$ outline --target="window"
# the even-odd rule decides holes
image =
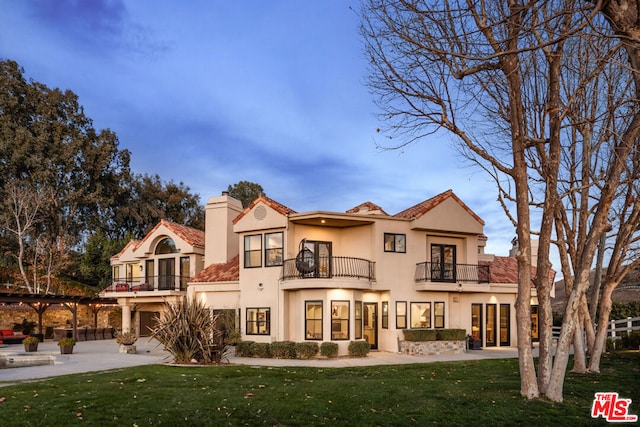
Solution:
[[[485,342],[487,347],[492,346],[496,346],[497,336],[497,308],[496,304],[486,304],[485,308],[486,312],[486,340]]]
[[[153,289],[155,287],[154,272],[154,260],[146,260],[145,263],[145,281],[149,290]]]
[[[331,322],[332,326],[331,333],[331,340],[349,340],[349,301],[331,301],[332,312]]]
[[[269,267],[272,266],[281,266],[283,263],[283,234],[281,231],[276,233],[269,233],[265,234],[265,266]]]
[[[309,340],[323,340],[323,335],[322,325],[323,321],[323,306],[322,301],[305,301],[305,317],[306,339]]]
[[[431,247],[431,272],[432,280],[437,281],[455,282],[456,278],[455,270],[456,260],[456,246],[454,245],[433,244]]]
[[[362,311],[363,307],[361,301],[356,301],[355,304],[355,339],[362,339],[363,334],[362,331],[362,325],[363,327],[362,318]]]
[[[437,328],[444,328],[445,326],[445,303],[443,302],[435,302],[434,305],[434,327]]]
[[[500,304],[500,346],[510,346],[510,304]]]
[[[396,329],[403,329],[407,328],[407,303],[404,301],[397,301],[396,304]]]
[[[418,303],[411,303],[411,328],[431,328],[431,303],[423,302]]]
[[[187,257],[180,257],[180,282],[181,290],[186,290],[187,284],[190,279],[190,257],[186,256]]]
[[[244,267],[247,268],[261,267],[261,254],[262,248],[261,246],[262,236],[258,234],[259,235],[251,235],[245,236],[244,241]]]
[[[270,335],[270,308],[247,308],[246,313],[246,335]]]
[[[400,234],[384,233],[384,252],[391,252],[406,253],[406,234]]]
[[[170,238],[165,238],[158,243],[156,247],[155,254],[167,254],[176,253],[178,252],[175,245],[174,241]]]
[[[114,266],[113,269],[113,281],[118,281],[120,278],[120,272],[119,266]]]
[[[388,329],[389,311],[389,305],[388,301],[383,301],[382,304],[382,328],[384,329]]]

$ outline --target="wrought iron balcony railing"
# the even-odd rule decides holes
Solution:
[[[490,283],[490,271],[488,265],[459,264],[445,263],[444,264],[438,263],[425,262],[416,264],[415,279],[416,282],[465,282]]]
[[[330,257],[326,256],[310,256],[300,257],[285,260],[283,264],[282,276],[282,280],[287,280],[313,278],[333,278],[342,277],[364,279],[371,281],[375,280],[375,263],[366,259],[350,257],[334,256]]]
[[[187,287],[187,283],[191,279],[187,276],[165,275],[161,275],[157,276],[153,276],[132,280],[114,280],[112,284],[103,291],[108,292],[138,292],[145,291],[166,290],[185,291]]]

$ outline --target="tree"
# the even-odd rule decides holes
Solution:
[[[31,281],[26,270],[26,259],[29,246],[33,239],[30,238],[34,231],[38,222],[39,209],[42,202],[41,196],[32,188],[25,184],[14,180],[5,184],[2,194],[2,200],[4,205],[1,210],[3,226],[9,233],[13,234],[17,242],[18,250],[16,256],[17,262],[22,278],[29,293],[36,293],[40,291],[37,276],[37,266],[33,264],[34,281]],[[33,253],[38,253],[35,249]]]
[[[107,235],[112,238],[120,239],[129,233],[137,238],[141,238],[157,224],[160,220],[164,219],[198,229],[204,229],[204,209],[200,203],[200,196],[191,193],[189,188],[182,183],[176,184],[172,181],[163,182],[159,175],[133,175],[130,180],[122,183],[123,189],[117,197],[109,222]]]
[[[398,148],[443,130],[457,137],[462,154],[491,174],[498,188],[498,199],[515,228],[519,244],[516,313],[521,385],[521,394],[532,399],[541,393],[559,402],[571,343],[577,327],[594,255],[601,235],[606,232],[617,186],[625,180],[625,161],[636,148],[639,115],[637,105],[637,71],[628,49],[620,50],[622,43],[602,17],[603,4],[568,0],[523,3],[444,1],[429,2],[369,0],[365,2],[361,26],[371,66],[369,83],[388,126],[381,131],[392,136],[389,146]],[[562,271],[571,289],[555,360],[551,359],[550,244],[558,246]],[[614,70],[625,72],[631,85],[613,93],[614,101],[598,111],[593,127],[580,127],[589,120],[580,106],[587,100],[593,101]],[[531,352],[529,304],[532,280],[535,285],[540,307],[540,358],[537,376]],[[538,263],[532,276],[530,234],[539,235]],[[577,51],[583,52],[593,68],[572,68],[569,61]],[[586,131],[594,133],[593,138],[586,138]]]
[[[250,203],[264,193],[264,191],[261,185],[247,181],[241,181],[237,183],[228,186],[228,191],[230,196],[235,198],[241,201],[243,208],[248,207]]]
[[[23,75],[23,70],[13,61],[0,61],[0,151],[2,155],[0,163],[0,191],[8,182],[19,181],[31,186],[40,198],[38,228],[29,240],[39,243],[39,255],[49,285],[53,274],[63,266],[71,249],[80,243],[85,231],[102,223],[106,209],[113,201],[112,194],[116,192],[122,177],[128,174],[129,153],[118,149],[118,140],[114,133],[108,130],[97,132],[79,104],[77,96],[73,92],[53,89],[34,81],[27,82]]]

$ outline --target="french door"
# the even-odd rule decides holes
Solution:
[[[371,303],[365,302],[364,306],[363,327],[365,340],[371,345],[371,349],[377,349],[378,335],[377,319],[378,317],[377,309],[378,307],[377,303]]]

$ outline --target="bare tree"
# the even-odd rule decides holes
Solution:
[[[4,208],[0,210],[3,214],[4,218],[4,226],[9,232],[15,236],[18,244],[18,252],[16,256],[21,275],[29,293],[35,293],[38,287],[37,271],[34,264],[34,278],[32,282],[29,278],[26,265],[26,256],[29,245],[35,241],[32,237],[38,221],[39,210],[42,202],[41,197],[34,189],[25,184],[16,181],[12,181],[5,184],[3,198]]]
[[[625,118],[620,111],[633,111],[638,96],[631,96],[628,91],[616,92],[614,105],[589,104],[599,92],[598,77],[610,71],[605,65],[612,64],[632,74],[637,68],[620,67],[628,61],[620,56],[620,41],[601,16],[602,3],[565,0],[538,2],[439,1],[435,2],[369,0],[363,8],[362,30],[372,68],[369,84],[389,125],[385,132],[401,138],[400,142],[390,141],[391,148],[405,145],[444,129],[458,138],[463,153],[491,174],[497,184],[499,200],[515,227],[519,243],[518,264],[517,330],[522,395],[532,399],[542,393],[553,400],[560,402],[570,346],[578,334],[574,334],[583,313],[582,305],[594,256],[600,237],[610,225],[608,220],[618,185],[624,178],[626,159],[634,150],[637,133],[636,117]],[[555,360],[551,358],[550,246],[553,242],[559,248],[562,271],[571,288]],[[540,358],[537,377],[533,363],[530,332],[531,280],[535,283],[540,309]],[[535,276],[531,272],[530,235],[539,234],[538,261]],[[582,59],[575,52],[585,52],[591,46],[588,57],[591,68],[572,68],[570,59]],[[622,121],[628,124],[623,132],[616,134],[611,130]],[[531,211],[540,222],[538,227],[532,227]],[[582,109],[598,105],[590,117]],[[583,126],[593,119],[595,125]]]

